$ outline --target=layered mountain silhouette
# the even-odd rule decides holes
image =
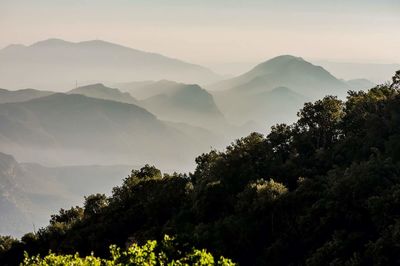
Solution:
[[[4,89],[0,89],[0,103],[4,103],[21,102],[50,95],[54,93],[50,91],[44,91],[32,89],[24,89],[13,91],[8,90]]]
[[[71,87],[77,81],[87,83],[91,81],[121,81],[170,79],[183,82],[208,83],[219,79],[218,75],[203,67],[185,62],[158,54],[145,52],[101,40],[94,40],[75,43],[57,39],[48,39],[28,46],[18,45],[12,45],[0,50],[0,86],[11,88],[21,88],[32,87],[60,91]]]
[[[369,89],[376,86],[377,85],[369,80],[365,79],[353,79],[351,80],[346,81],[346,83],[349,87],[351,89],[358,90],[363,89],[361,90]]]
[[[127,83],[124,88],[141,101],[138,103],[161,119],[176,122],[182,122],[214,130],[222,130],[222,128],[228,126],[223,115],[215,103],[212,95],[206,90],[195,84],[185,84],[164,80],[156,82],[150,82],[139,84],[133,84],[130,88]]]
[[[334,92],[339,93],[343,93],[347,87],[345,82],[341,81],[336,78],[323,68],[312,64],[299,57],[288,55],[283,55],[271,59],[256,66],[249,71],[237,77],[217,83],[212,87],[221,90],[231,90],[236,92],[253,93],[264,91],[271,90],[277,87],[287,87],[298,93],[309,96],[318,97],[325,94]]]
[[[210,86],[217,103],[221,110],[229,120],[235,123],[244,123],[250,120],[254,120],[259,124],[264,125],[268,128],[275,123],[283,121],[287,123],[295,121],[297,111],[303,106],[304,102],[314,100],[322,97],[326,95],[334,95],[343,99],[349,89],[364,89],[373,87],[373,83],[366,80],[355,80],[349,81],[339,80],[323,68],[312,64],[299,57],[288,55],[283,55],[271,59],[256,66],[249,71],[237,77],[219,82]]]
[[[166,167],[183,169],[189,165],[193,164],[193,158],[200,152],[207,150],[219,138],[206,130],[194,130],[190,125],[180,125],[179,129],[170,123],[163,122],[146,110],[136,105],[101,99],[90,98],[83,95],[58,93],[48,96],[19,103],[8,103],[0,105],[0,145],[4,151],[15,155],[25,161],[31,161],[34,157],[36,162],[59,164],[133,164],[156,163]],[[198,131],[198,135],[192,134]]]
[[[116,101],[124,103],[138,104],[138,101],[134,98],[128,93],[127,92],[123,93],[119,89],[107,87],[100,83],[96,83],[98,84],[93,84],[76,88],[69,91],[68,94],[79,94],[94,98],[109,100]]]

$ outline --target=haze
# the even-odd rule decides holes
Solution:
[[[339,62],[376,63],[400,63],[400,56],[397,50],[400,45],[400,36],[397,29],[400,24],[400,2],[395,0],[374,1],[370,0],[334,1],[318,1],[314,0],[298,1],[285,0],[281,1],[193,1],[173,0],[169,1],[87,0],[83,1],[69,0],[40,0],[36,1],[20,0],[3,0],[0,4],[0,48],[13,43],[29,44],[52,37],[73,41],[100,39],[121,44],[141,50],[155,52],[190,62],[207,66],[222,74],[238,74],[256,63],[280,54],[295,54],[310,60],[326,60]]]

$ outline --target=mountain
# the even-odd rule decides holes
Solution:
[[[312,97],[317,98],[328,93],[333,93],[344,94],[347,87],[345,83],[337,79],[323,68],[312,64],[299,57],[288,55],[283,55],[271,59],[256,66],[249,71],[237,77],[216,83],[212,87],[219,90],[230,90],[239,93],[253,93],[270,90],[279,87],[287,87],[298,93]]]
[[[356,90],[373,87],[373,84],[365,80],[352,80],[347,82],[336,78],[323,68],[312,64],[299,57],[288,55],[283,55],[271,59],[256,66],[249,71],[237,77],[216,83],[211,86],[212,93],[218,105],[229,121],[238,124],[246,123],[248,121],[253,120],[259,124],[266,125],[266,129],[279,121],[289,123],[295,121],[297,110],[302,107],[305,102],[315,100],[326,95],[334,95],[340,98],[344,98],[348,89]]]
[[[57,39],[48,39],[28,46],[18,45],[13,45],[0,50],[0,86],[16,88],[21,87],[32,87],[44,89],[57,88],[58,91],[70,88],[76,81],[80,82],[119,81],[123,82],[135,80],[150,80],[169,79],[184,82],[209,83],[217,81],[220,77],[208,69],[198,65],[192,64],[158,54],[141,51],[120,45],[100,40],[87,41],[75,43]]]
[[[68,94],[77,94],[84,95],[88,97],[96,98],[101,99],[116,101],[124,103],[138,104],[138,101],[134,98],[128,93],[127,92],[123,93],[119,89],[107,87],[100,83],[96,83],[98,84],[93,84],[85,86],[79,87],[68,92]]]
[[[342,62],[320,61],[315,61],[315,63],[320,65],[326,69],[331,73],[337,77],[344,79],[354,79],[365,78],[372,81],[374,83],[380,84],[391,80],[392,74],[400,69],[400,63],[390,63],[386,64],[380,63],[362,63]]]
[[[354,79],[346,81],[346,84],[351,88],[355,90],[366,90],[372,88],[376,86],[376,84],[366,79]]]
[[[141,100],[155,95],[163,93],[162,91],[161,89],[160,91],[158,86],[154,86],[155,84],[159,84],[163,85],[164,89],[168,84],[173,85],[173,82],[167,81],[169,80],[165,80],[155,81],[148,80],[144,81],[138,81],[119,83],[113,83],[109,85],[115,87],[116,87],[122,90],[123,91],[128,92],[137,99]]]
[[[50,215],[62,208],[66,209],[83,203],[83,197],[95,193],[110,193],[112,187],[118,185],[123,177],[128,175],[133,167],[126,165],[112,165],[102,166],[94,165],[76,166],[46,167],[38,164],[17,162],[13,156],[4,153],[0,153],[0,211],[2,214],[0,217],[0,235],[7,235],[20,236],[28,231],[45,226],[48,222]]]
[[[57,165],[76,164],[131,164],[158,163],[171,169],[190,169],[196,154],[205,150],[219,140],[214,134],[208,132],[207,141],[203,138],[197,138],[190,126],[186,126],[187,132],[182,129],[178,129],[158,119],[148,111],[136,105],[87,97],[83,95],[57,93],[52,95],[20,103],[8,103],[0,105],[0,145],[3,151],[14,155],[21,160]]]
[[[27,231],[32,229],[31,225],[27,225],[25,222],[29,217],[24,211],[28,202],[24,195],[22,190],[18,185],[15,179],[16,177],[21,171],[18,164],[12,156],[0,152],[0,211],[2,215],[0,215],[0,235],[11,235],[22,234]]]
[[[254,121],[263,127],[255,127],[259,131],[263,131],[267,129],[271,126],[279,122],[291,123],[295,121],[297,110],[302,107],[304,103],[311,99],[286,87],[278,87],[271,90],[247,94],[238,94],[222,92],[214,92],[213,95],[217,102],[229,121],[238,124],[248,123],[250,121]]]
[[[50,91],[43,91],[32,89],[25,89],[13,91],[8,90],[4,89],[0,89],[0,104],[3,103],[21,102],[50,95],[54,93]]]
[[[125,87],[131,94],[139,99],[141,99],[139,105],[145,108],[156,115],[161,119],[176,122],[181,122],[203,127],[209,129],[218,131],[227,126],[227,122],[215,103],[212,95],[198,85],[194,84],[184,84],[166,80],[162,80],[157,82],[143,83],[139,86]]]

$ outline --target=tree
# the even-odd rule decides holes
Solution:
[[[0,236],[0,253],[2,253],[11,249],[14,244],[18,243],[18,240],[10,236]]]
[[[50,224],[50,225],[54,225],[57,223],[61,223],[67,225],[71,225],[76,222],[82,219],[83,217],[84,209],[78,206],[74,206],[67,210],[63,209],[60,209],[59,214],[53,215],[51,215]]]
[[[88,217],[95,215],[101,212],[101,210],[107,206],[108,204],[108,199],[105,194],[100,194],[98,193],[85,197],[84,208],[84,215]]]
[[[301,150],[307,150],[314,151],[321,148],[325,148],[329,147],[338,140],[341,135],[339,124],[344,114],[343,110],[344,106],[342,101],[338,100],[337,97],[331,96],[327,96],[320,100],[319,100],[314,103],[306,103],[298,114],[299,118],[295,128],[299,131],[298,138],[302,138],[305,143],[306,140],[308,145]]]

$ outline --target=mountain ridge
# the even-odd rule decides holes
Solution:
[[[24,87],[33,87],[43,89],[57,88],[57,91],[69,89],[76,80],[86,83],[90,81],[92,83],[110,81],[120,81],[169,79],[184,82],[209,83],[220,79],[219,75],[202,66],[156,53],[148,52],[113,43],[100,40],[94,40],[79,42],[70,42],[59,39],[49,39],[40,41],[28,46],[18,45],[0,50],[0,86],[17,88]],[[19,79],[22,74],[25,79]]]
[[[76,94],[56,93],[48,96],[24,102],[0,104],[0,143],[4,151],[12,154],[26,161],[47,162],[51,164],[82,164],[103,163],[114,164],[118,163],[129,164],[139,164],[148,161],[153,161],[169,167],[187,169],[193,164],[192,158],[196,153],[206,149],[210,145],[218,141],[212,133],[201,132],[202,136],[197,139],[195,133],[190,126],[180,126],[179,130],[166,121],[160,120],[154,115],[142,107],[132,104],[94,98]]]
[[[96,98],[100,99],[118,101],[124,103],[129,103],[133,104],[138,105],[138,101],[134,98],[128,93],[126,92],[124,93],[120,91],[120,90],[116,88],[112,88],[108,87],[101,83],[97,83],[95,84],[91,84],[79,87],[78,87],[67,92],[67,94],[79,94],[84,95],[88,97]]]

